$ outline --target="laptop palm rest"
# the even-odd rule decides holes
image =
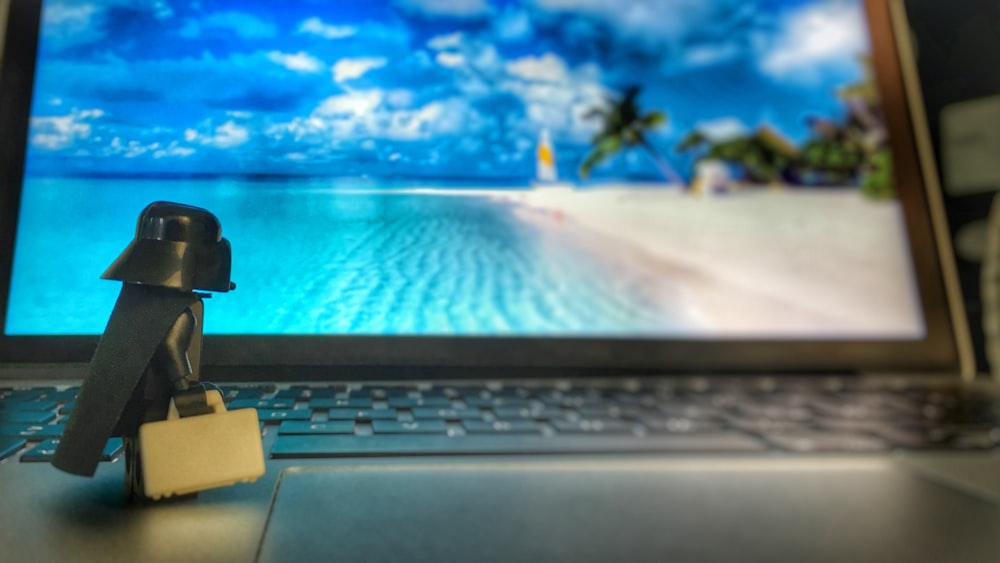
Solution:
[[[771,459],[575,461],[481,464],[306,468],[287,470],[281,478],[258,556],[260,562],[295,561],[772,561],[991,561],[1000,553],[1000,507],[922,479],[884,459]]]

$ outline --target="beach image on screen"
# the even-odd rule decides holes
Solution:
[[[137,214],[151,201],[164,200],[205,207],[217,215],[233,248],[233,291],[207,301],[206,332],[228,334],[468,335],[639,338],[911,339],[923,337],[924,327],[871,55],[865,15],[861,0],[282,0],[46,0],[44,7],[6,330],[8,334],[96,334],[102,331],[121,285],[99,277],[133,238]]]

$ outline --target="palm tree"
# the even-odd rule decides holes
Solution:
[[[666,123],[668,117],[662,112],[654,110],[643,115],[636,101],[641,89],[637,85],[627,89],[624,96],[619,99],[609,98],[607,106],[593,108],[584,115],[585,119],[601,118],[603,122],[601,130],[592,138],[594,148],[581,164],[580,173],[583,178],[587,178],[593,167],[605,161],[624,149],[640,146],[646,150],[664,176],[673,183],[685,185],[683,180],[670,165],[655,149],[645,135],[650,131]]]

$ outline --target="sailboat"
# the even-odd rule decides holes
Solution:
[[[571,189],[575,188],[574,184],[559,180],[557,170],[555,152],[552,146],[551,137],[548,129],[543,129],[540,134],[536,152],[536,177],[532,184],[532,188],[554,189],[552,188]]]

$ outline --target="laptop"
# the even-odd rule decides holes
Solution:
[[[0,202],[0,362],[0,538],[14,560],[272,561],[281,560],[610,560],[993,560],[1000,493],[996,394],[990,382],[976,380],[912,59],[904,6],[897,0],[804,0],[800,2],[469,0],[222,2],[19,0],[8,5],[0,95],[2,198]],[[199,376],[220,386],[230,409],[257,408],[268,471],[256,481],[143,507],[124,501],[122,442],[112,439],[92,480],[61,473],[48,463],[121,284],[99,278],[132,239],[139,211],[158,199],[202,207],[216,214],[231,245],[233,290],[206,300]]]

